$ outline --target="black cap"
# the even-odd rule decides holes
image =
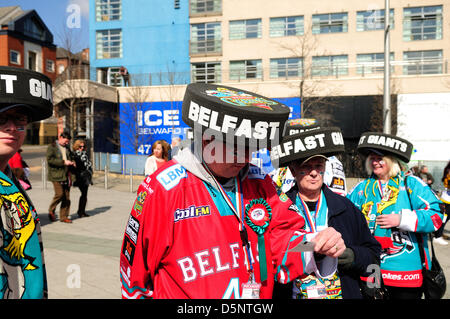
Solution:
[[[0,113],[15,107],[22,107],[28,114],[32,121],[38,121],[52,116],[53,111],[52,82],[48,77],[41,73],[25,69],[13,67],[0,66]]]
[[[290,112],[288,107],[279,102],[257,94],[240,89],[221,85],[200,83],[194,83],[187,86],[182,107],[182,119],[186,124],[194,129],[194,133],[199,132],[207,132],[228,142],[230,140],[234,143],[254,146],[258,148],[269,147],[279,143],[281,134]]]
[[[366,156],[373,152],[377,154],[388,155],[386,154],[392,155],[405,162],[409,162],[412,152],[413,148],[413,144],[406,140],[397,136],[383,133],[371,132],[367,132],[362,134],[357,147],[357,151]]]
[[[335,127],[334,127],[311,130],[296,134],[284,136],[280,145],[272,148],[271,155],[271,159],[274,164],[278,163],[279,166],[285,166],[293,161],[300,160],[304,161],[313,156],[319,155],[330,156],[344,152],[345,150],[344,142],[341,130]]]

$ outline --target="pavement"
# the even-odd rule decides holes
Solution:
[[[143,176],[134,176],[131,190],[129,176],[115,175],[108,176],[108,189],[105,189],[104,175],[101,171],[94,174],[94,185],[89,188],[87,207],[86,211],[91,217],[79,218],[76,214],[80,193],[77,187],[73,187],[71,191],[71,216],[73,223],[50,222],[48,218],[48,207],[53,195],[53,186],[49,181],[44,185],[42,181],[41,164],[45,156],[46,147],[38,146],[24,146],[22,156],[31,168],[30,179],[33,187],[28,192],[40,217],[49,292],[49,299],[116,299],[121,298],[121,289],[119,273],[119,256],[126,223],[136,196],[136,190]],[[446,246],[435,244],[435,250],[440,263],[445,272],[448,284],[450,284],[450,244]],[[450,235],[450,226],[447,225],[443,235]],[[448,286],[444,299],[450,299],[450,290]]]

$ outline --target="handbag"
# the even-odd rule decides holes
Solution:
[[[427,241],[429,237],[432,250],[431,267],[430,269],[426,269],[426,263],[424,254],[423,239],[422,234],[418,233],[415,233],[418,241],[420,255],[421,259],[423,280],[422,287],[425,299],[440,299],[444,296],[446,289],[446,280],[444,272],[442,268],[439,263],[435,254],[434,247],[431,238],[427,234]],[[405,177],[405,187],[412,209],[412,205],[409,191],[407,185],[407,177]]]

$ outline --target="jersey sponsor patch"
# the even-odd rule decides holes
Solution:
[[[135,250],[135,246],[127,236],[126,237],[125,235],[124,240],[122,251],[123,256],[125,256],[129,264],[132,265],[133,263],[134,256]]]
[[[186,178],[187,177],[187,173],[184,167],[180,164],[176,164],[172,166],[171,166],[160,173],[158,174],[156,178],[160,183],[166,190],[170,190],[178,184],[182,178]]]
[[[211,214],[209,205],[204,205],[206,206],[191,206],[187,208],[183,209],[177,209],[174,213],[174,222],[178,222],[178,221],[196,217],[208,216]]]
[[[130,215],[126,228],[126,233],[133,242],[135,245],[137,242],[137,238],[139,231],[140,225],[138,220],[132,216]]]

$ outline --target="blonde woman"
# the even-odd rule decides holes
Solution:
[[[157,140],[159,141],[154,142],[152,146],[152,153],[147,159],[145,165],[145,174],[146,176],[151,174],[154,172],[165,163],[168,161],[169,145],[166,141],[162,140]]]
[[[369,178],[357,184],[347,197],[364,213],[370,229],[372,233],[382,246],[382,252],[380,258],[381,274],[390,298],[395,299],[420,299],[422,295],[422,267],[419,244],[419,240],[423,241],[424,253],[428,262],[427,269],[431,266],[427,243],[427,235],[437,230],[442,224],[443,216],[440,212],[439,199],[423,181],[415,176],[406,176],[401,168],[404,162],[409,162],[413,147],[411,143],[399,137],[387,134],[370,132],[362,135],[357,150],[362,154],[367,156],[365,164]]]

